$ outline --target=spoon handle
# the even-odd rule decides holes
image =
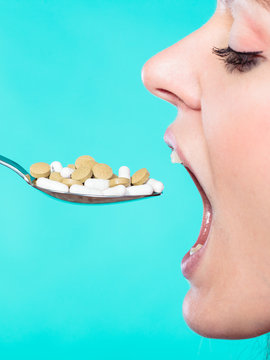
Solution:
[[[15,162],[1,155],[0,156],[0,164],[1,164],[9,168],[14,171],[24,179],[27,183],[31,184],[34,178],[21,166]]]

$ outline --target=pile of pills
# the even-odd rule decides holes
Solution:
[[[150,178],[150,174],[146,168],[139,169],[130,177],[130,169],[126,166],[119,167],[118,176],[114,174],[112,168],[106,164],[98,163],[90,155],[83,155],[76,159],[75,164],[71,164],[65,167],[58,161],[53,161],[50,165],[43,162],[33,164],[30,168],[30,173],[35,179],[36,186],[47,190],[65,193],[69,192],[75,194],[94,196],[129,196],[152,195],[153,193],[160,194],[163,190],[164,186],[162,182]]]

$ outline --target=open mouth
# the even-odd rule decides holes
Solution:
[[[203,214],[200,232],[196,242],[190,250],[186,254],[183,258],[181,264],[181,269],[184,276],[189,280],[197,267],[202,256],[206,248],[208,237],[210,231],[212,219],[212,207],[210,202],[203,187],[194,173],[190,165],[185,158],[181,151],[177,146],[171,133],[167,131],[165,135],[165,141],[169,146],[172,150],[171,159],[173,163],[179,163],[183,165],[186,169],[190,175],[201,195],[203,203]]]
[[[204,190],[196,177],[193,173],[189,168],[185,167],[189,173],[195,184],[201,195],[203,203],[203,217],[202,221],[201,230],[198,239],[190,251],[191,255],[195,253],[196,251],[194,248],[199,245],[203,245],[202,246],[206,243],[211,224],[212,216],[212,207],[210,202]]]
[[[183,260],[187,257],[193,256],[197,251],[201,250],[206,243],[208,238],[208,235],[210,230],[212,219],[212,207],[210,202],[204,190],[196,177],[190,169],[186,167],[186,168],[195,184],[201,195],[203,203],[203,215],[200,233],[196,242],[191,249],[185,256]]]
[[[181,264],[181,269],[184,276],[188,279],[192,276],[192,274],[197,266],[199,262],[199,260],[202,256],[207,244],[208,236],[210,231],[212,219],[212,207],[210,202],[204,190],[196,177],[190,169],[185,166],[190,175],[199,191],[201,195],[203,203],[203,214],[200,232],[198,238],[196,242],[190,250],[186,254],[183,258]]]

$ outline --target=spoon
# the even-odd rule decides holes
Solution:
[[[111,203],[125,201],[133,200],[155,196],[159,196],[161,194],[154,193],[151,195],[126,196],[109,196],[97,195],[93,196],[81,194],[66,193],[53,191],[42,188],[36,186],[34,182],[35,178],[30,175],[23,167],[10,159],[0,155],[0,164],[4,165],[14,171],[26,181],[29,185],[38,190],[48,195],[61,200],[78,203],[93,204]]]

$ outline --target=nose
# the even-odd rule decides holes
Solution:
[[[198,57],[197,53],[198,49],[198,36],[195,32],[172,46],[160,52],[147,61],[143,67],[142,72],[142,79],[145,86],[151,93],[169,102],[178,107],[186,106],[195,110],[200,110],[201,106],[200,72],[198,64]]]

